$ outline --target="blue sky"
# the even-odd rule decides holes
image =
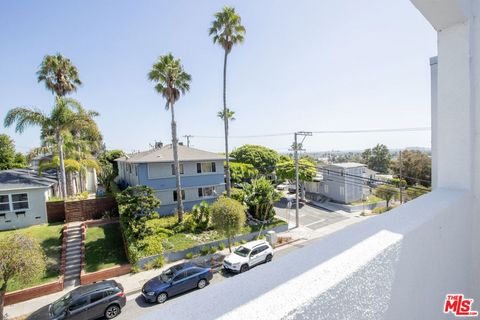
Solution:
[[[157,56],[170,52],[182,59],[185,68],[192,76],[191,90],[176,105],[179,135],[191,134],[195,136],[223,136],[223,124],[215,115],[222,105],[222,79],[223,53],[220,47],[212,43],[207,31],[214,13],[226,5],[235,5],[247,30],[245,43],[233,49],[228,66],[228,104],[236,113],[237,120],[231,124],[231,134],[237,136],[308,130],[317,131],[430,126],[430,80],[428,59],[436,54],[436,33],[408,0],[370,0],[288,1],[284,0],[202,1],[194,0],[158,1],[102,1],[94,0],[72,1],[0,1],[0,120],[12,106],[34,106],[47,111],[51,109],[53,97],[36,79],[35,73],[44,55],[59,52],[70,58],[78,68],[84,85],[73,96],[87,108],[99,111],[101,115],[97,120],[109,149],[118,148],[128,151],[146,149],[155,139],[170,143],[170,114],[164,110],[164,102],[146,76]],[[316,135],[307,139],[304,145],[309,151],[362,149],[380,142],[393,147],[430,146],[430,132],[344,135],[342,134]],[[292,142],[293,137],[231,138],[232,147],[248,143],[263,144],[280,151],[286,151]],[[38,129],[28,129],[21,135],[2,127],[0,131],[11,135],[20,151],[24,152],[39,144]],[[214,151],[223,151],[223,138],[197,138],[192,139],[193,146]]]

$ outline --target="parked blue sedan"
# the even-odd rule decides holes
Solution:
[[[145,283],[142,289],[142,294],[146,301],[151,303],[155,302],[159,303],[163,303],[169,298],[194,288],[203,289],[213,277],[212,269],[191,262],[187,262],[173,266],[160,274],[159,276],[152,279]]]

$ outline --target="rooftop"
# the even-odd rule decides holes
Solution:
[[[132,163],[172,162],[174,161],[173,156],[172,145],[170,144],[162,147],[142,152],[132,154],[116,159],[116,161],[122,161]],[[189,147],[182,145],[178,145],[178,155],[180,161],[204,161],[223,160],[224,156],[219,154],[207,151],[197,149]]]
[[[45,174],[40,176],[37,171],[30,169],[11,169],[7,170],[0,171],[0,190],[7,190],[27,188],[46,188],[51,186],[58,182],[53,175]]]
[[[366,167],[366,165],[361,163],[350,162],[346,162],[344,163],[334,163],[326,165],[332,167],[346,168],[344,169],[349,168]]]

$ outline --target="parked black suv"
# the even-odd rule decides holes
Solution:
[[[73,290],[58,300],[38,310],[29,316],[26,320],[60,320],[67,319],[71,320],[84,319],[96,319],[102,317],[109,319],[115,318],[121,312],[121,308],[126,305],[126,299],[123,288],[120,284],[112,280],[108,280],[79,287]]]

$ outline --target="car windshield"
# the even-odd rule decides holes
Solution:
[[[240,256],[244,257],[248,256],[249,252],[250,254],[250,249],[246,248],[242,246],[241,246],[235,250],[234,253]]]
[[[161,273],[159,277],[160,279],[161,280],[165,282],[170,282],[173,278],[175,274],[173,269],[171,268],[170,268]]]
[[[50,313],[56,317],[62,314],[65,310],[67,306],[68,306],[72,299],[69,293],[58,300],[52,303],[50,309]]]

